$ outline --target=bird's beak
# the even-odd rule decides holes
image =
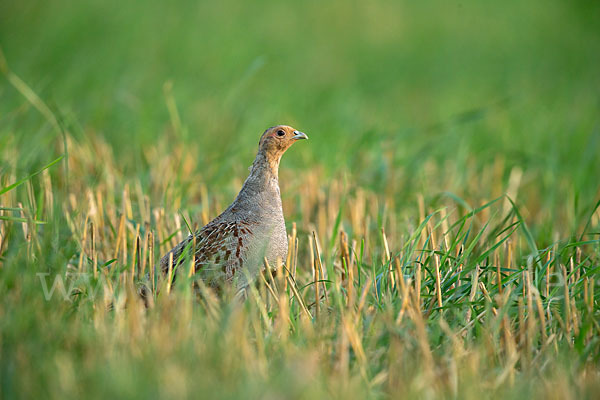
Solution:
[[[305,133],[298,131],[294,131],[294,135],[295,134],[292,138],[296,140],[304,139],[308,139],[308,137]]]

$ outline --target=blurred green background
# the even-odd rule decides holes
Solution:
[[[572,192],[590,202],[597,194],[600,100],[600,3],[593,1],[507,1],[503,2],[447,1],[402,2],[308,1],[249,2],[145,1],[76,1],[56,0],[51,2],[5,1],[0,4],[0,42],[11,69],[33,88],[61,118],[65,127],[79,142],[98,134],[112,146],[124,176],[143,177],[150,159],[142,153],[145,146],[167,136],[166,144],[184,142],[206,168],[205,179],[214,186],[223,176],[243,176],[255,153],[258,137],[266,127],[279,123],[288,123],[310,134],[310,144],[287,155],[282,168],[318,166],[333,174],[348,170],[357,183],[381,191],[389,184],[390,170],[403,169],[405,176],[418,177],[426,161],[463,168],[480,168],[501,156],[505,163],[505,179],[513,165],[523,167],[538,191],[554,199],[558,179],[573,182]],[[22,172],[62,151],[62,138],[4,79],[0,87],[0,130],[3,144],[19,148]],[[174,129],[167,105],[172,95],[183,127]],[[411,179],[398,183],[400,194],[423,188]],[[465,185],[459,177],[453,186],[438,189],[453,190]]]

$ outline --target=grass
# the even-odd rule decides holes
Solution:
[[[0,397],[103,397],[320,398],[440,397],[457,398],[593,398],[600,388],[599,263],[600,259],[599,100],[597,5],[531,1],[496,4],[428,2],[422,4],[321,2],[257,4],[179,2],[168,8],[156,2],[59,2],[51,5],[16,2],[0,5],[0,203]],[[293,147],[281,163],[280,180],[289,237],[290,258],[274,277],[261,277],[244,301],[233,300],[234,294],[195,296],[188,274],[154,297],[146,310],[135,293],[160,256],[187,234],[220,213],[237,193],[255,153],[258,136],[269,125],[289,122],[312,138]]]

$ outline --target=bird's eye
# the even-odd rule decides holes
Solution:
[[[282,130],[278,130],[277,133],[278,137],[279,135],[280,137],[285,135],[285,132]]]

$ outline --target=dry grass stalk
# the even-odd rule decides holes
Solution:
[[[575,248],[576,256],[576,262],[577,268],[575,273],[574,282],[578,282],[580,280],[581,268],[582,270],[581,258],[582,254],[581,247],[577,247]]]
[[[96,248],[97,233],[96,232],[96,226],[93,221],[91,223],[90,221],[91,241],[91,253],[92,261],[93,275],[96,280],[98,277],[98,256]]]
[[[550,290],[551,271],[551,267],[552,253],[549,251],[547,255],[547,259],[546,260],[547,266],[545,276],[546,283],[545,286],[545,296],[549,298]]]
[[[530,271],[524,271],[525,276],[525,280],[527,287],[527,310],[526,345],[526,351],[528,355],[529,359],[531,359],[533,347],[533,341],[535,337],[536,323],[533,300],[533,290],[534,290],[531,279]]]
[[[431,256],[434,260],[435,272],[434,280],[435,278],[435,291],[436,295],[437,305],[440,309],[443,305],[442,301],[441,282],[440,261],[439,256],[436,252],[437,246],[437,241],[435,235],[435,231],[432,224],[431,218],[427,223],[427,234],[430,239],[431,247]]]
[[[472,273],[471,280],[471,289],[469,297],[469,302],[472,303],[474,302],[476,296],[478,284],[479,274],[479,268],[480,267],[476,266]],[[471,321],[472,307],[469,307],[466,314],[466,322],[467,324]]]
[[[262,272],[261,270],[260,276],[265,286],[269,291],[269,292],[273,298],[277,300],[279,298],[273,289],[273,288],[269,283],[265,277],[265,270],[263,270]]]
[[[288,279],[286,278],[290,275],[291,271],[291,266],[293,255],[294,240],[292,236],[288,234],[287,238],[287,242],[288,246],[287,254],[285,262],[285,271],[282,271],[284,274],[283,290],[287,292]]]
[[[369,293],[372,287],[372,278],[368,277],[363,287],[359,300],[355,316],[355,324],[358,324],[358,320],[360,317],[367,300],[367,296]]]
[[[416,297],[413,297],[412,304],[408,304],[408,314],[415,325],[417,333],[418,342],[424,362],[424,369],[426,374],[432,374],[435,364],[428,339],[428,335],[419,305],[416,301]]]
[[[308,237],[310,256],[311,264],[313,272],[313,284],[315,296],[315,317],[318,322],[320,315],[320,286],[319,282],[320,278],[320,270],[315,260],[314,253],[313,236]]]
[[[440,262],[439,257],[434,251],[433,255],[435,264],[435,278],[436,292],[437,304],[440,309],[443,306],[442,299],[441,278],[440,267]]]
[[[141,277],[145,276],[148,258],[149,243],[148,242],[149,236],[147,232],[143,237],[143,241],[141,244],[142,248],[141,255],[141,264],[139,269],[138,276]],[[147,228],[147,223],[146,225],[146,230]]]
[[[151,266],[149,269],[150,271],[150,276],[152,292],[153,294],[156,293],[155,278],[155,269],[153,265],[154,261],[154,234],[152,231],[148,232],[148,240],[149,248],[148,252],[149,262]]]
[[[323,266],[321,261],[321,257],[319,249],[319,243],[317,239],[316,233],[317,232],[313,231],[313,240],[315,252],[316,265],[317,265],[322,286],[326,304],[329,306],[329,300],[328,293],[326,285],[324,281],[325,277]]]
[[[585,276],[583,280],[583,299],[584,303],[588,308],[589,311],[589,280],[587,276]]]
[[[595,313],[594,312],[594,297],[595,279],[593,278],[591,278],[589,284],[589,300],[588,307],[591,314]]]
[[[532,286],[531,289],[532,289],[540,323],[540,331],[543,343],[547,342],[546,324],[546,320],[542,302],[541,297],[539,292],[536,288]]]
[[[116,244],[114,256],[113,258],[118,259],[119,257],[119,250],[121,250],[122,257],[121,261],[123,265],[127,265],[127,244],[125,234],[125,214],[122,214],[120,218],[119,224],[117,232]]]
[[[343,271],[348,271],[348,274],[345,280],[346,285],[347,299],[347,305],[349,306],[354,303],[354,273],[352,265],[350,264],[350,260],[347,237],[346,233],[344,231],[340,231],[340,258],[342,266]],[[344,280],[344,277],[341,278]]]
[[[136,224],[136,229],[134,237],[134,242],[132,254],[133,254],[133,259],[131,265],[130,278],[132,285],[136,274],[136,265],[139,279],[140,259],[141,257],[139,231],[140,227],[139,224]]]
[[[567,276],[567,271],[565,266],[561,265],[562,270],[562,274],[564,289],[564,303],[565,315],[566,333],[570,338],[572,329],[572,323],[571,310],[570,299],[569,282]]]
[[[421,265],[422,264],[418,263],[417,264],[415,272],[415,286],[414,291],[415,289],[416,304],[419,308],[420,310],[421,304]]]
[[[87,214],[84,222],[82,238],[80,242],[80,248],[81,252],[80,253],[78,265],[78,272],[80,273],[84,272],[83,267],[83,261],[85,256],[87,241],[88,231],[87,227],[88,227],[89,216]]]
[[[274,282],[274,278],[277,279],[277,276],[273,277],[273,271],[270,266],[268,261],[265,256],[264,260],[265,268],[263,276],[263,278],[266,273],[268,277],[271,282],[271,284],[267,283],[266,277],[265,279],[265,283],[273,290],[271,290],[274,294],[274,300],[278,302],[279,296],[279,287],[275,281]],[[275,274],[278,274],[277,270]]]
[[[188,274],[188,278],[192,278],[194,276],[196,268],[196,253],[194,250],[196,247],[196,241],[197,239],[195,234],[193,234],[192,237],[192,245],[190,249],[191,252],[193,253],[189,263]]]
[[[294,221],[292,224],[292,236],[291,234],[292,249],[291,264],[288,264],[288,268],[289,268],[293,279],[295,280],[296,276],[297,253],[298,251],[298,243],[296,223]]]
[[[525,317],[525,307],[521,296],[518,300],[519,326],[519,349],[523,357],[524,366],[528,367],[530,363],[530,353],[528,349],[528,342],[527,327]]]
[[[398,281],[400,285],[401,293],[404,295],[406,292],[406,284],[401,264],[400,259],[399,257],[396,257],[394,261],[396,267],[395,270],[397,277],[397,283]]]
[[[174,269],[173,261],[174,263],[173,257],[173,253],[170,253],[169,256],[168,270],[166,284],[166,290],[167,294],[169,294],[171,290],[173,278],[173,267]]]
[[[352,322],[352,320],[345,316],[342,316],[342,324],[345,329],[346,335],[356,357],[358,361],[361,372],[366,379],[366,374],[367,358],[359,335],[355,328],[355,326]]]
[[[281,341],[285,342],[289,336],[290,330],[290,312],[287,294],[284,292],[279,293],[279,298],[277,302],[279,305],[279,314],[277,320],[277,329],[279,332],[279,337]]]
[[[287,273],[286,277],[289,282],[291,290],[298,301],[300,305],[302,310],[308,318],[312,320],[312,316],[310,312],[306,306],[304,300],[297,290],[295,283],[292,279],[292,277],[288,274]]]
[[[349,340],[347,331],[345,325],[341,324],[338,331],[337,353],[338,355],[336,368],[338,372],[342,379],[346,380],[348,376],[349,368]]]
[[[494,252],[494,263],[496,266],[496,280],[499,294],[502,295],[503,293],[502,275],[501,270],[500,261],[498,252]]]
[[[406,311],[410,304],[411,293],[413,289],[412,288],[412,287],[408,285],[406,286],[405,287],[405,291],[403,292],[402,299],[400,310],[395,320],[396,325],[400,325],[402,321],[404,315]]]

